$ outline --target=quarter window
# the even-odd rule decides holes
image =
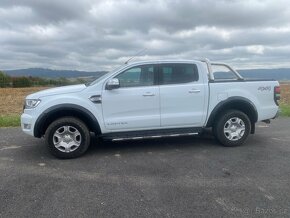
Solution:
[[[187,83],[195,81],[198,81],[199,78],[198,73],[197,66],[194,64],[163,64],[161,65],[160,66],[160,83],[161,85],[168,84],[172,84]]]

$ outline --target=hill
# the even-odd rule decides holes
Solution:
[[[26,69],[10,70],[3,71],[8,75],[17,77],[18,76],[30,76],[34,77],[57,78],[62,77],[67,78],[89,77],[93,77],[95,78],[103,75],[107,72],[105,71],[100,71],[92,72],[72,70],[55,70],[39,68],[30,68]],[[238,70],[238,71],[242,76],[246,78],[273,79],[281,81],[284,80],[290,80],[290,68],[281,68],[279,69],[256,69]]]
[[[290,68],[282,68],[278,69],[256,69],[238,70],[238,71],[244,78],[248,78],[269,79],[274,79],[279,81],[286,80],[290,80]]]
[[[67,70],[55,70],[39,68],[30,68],[26,69],[8,70],[4,70],[5,73],[9,75],[14,77],[25,76],[39,77],[48,78],[57,78],[62,77],[67,78],[86,77],[99,77],[105,74],[107,72],[105,71],[87,72],[87,71]]]

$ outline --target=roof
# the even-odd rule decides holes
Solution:
[[[195,63],[200,62],[203,60],[191,59],[193,60],[183,59],[160,59],[156,60],[152,60],[136,61],[130,61],[129,60],[128,65],[135,64],[144,64],[161,63],[174,63],[172,62],[177,63]]]

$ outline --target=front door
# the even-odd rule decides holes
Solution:
[[[171,64],[160,64],[160,100],[161,122],[161,127],[186,127],[184,126],[193,127],[201,127],[206,113],[206,108],[205,106],[207,83],[204,82],[202,78],[199,74],[197,66],[194,64],[178,63],[174,64],[170,63]]]
[[[107,129],[115,131],[119,131],[138,130],[156,128],[160,127],[159,92],[159,88],[156,83],[157,71],[157,65],[140,65],[128,69],[114,77],[119,79],[120,83],[120,88],[109,90],[103,90],[102,97],[102,102],[104,122]]]

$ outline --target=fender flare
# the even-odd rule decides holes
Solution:
[[[253,102],[248,99],[244,97],[236,96],[232,96],[234,97],[230,97],[227,99],[218,103],[212,111],[207,121],[206,126],[207,127],[211,127],[216,117],[223,109],[238,108],[237,105],[242,105],[246,106],[240,111],[250,110],[247,112],[250,112],[250,116],[247,114],[249,117],[251,121],[253,129],[254,131],[254,124],[257,122],[258,118],[258,114],[257,109]]]
[[[101,133],[101,131],[99,123],[95,116],[87,109],[81,106],[74,104],[58,104],[47,109],[42,113],[41,114],[37,119],[34,126],[34,136],[40,138],[43,134],[44,136],[44,129],[46,126],[47,122],[51,123],[53,121],[49,121],[49,118],[55,115],[55,114],[67,111],[71,113],[74,113],[82,117],[84,119],[82,119],[85,123],[90,129],[91,130],[97,134]]]

